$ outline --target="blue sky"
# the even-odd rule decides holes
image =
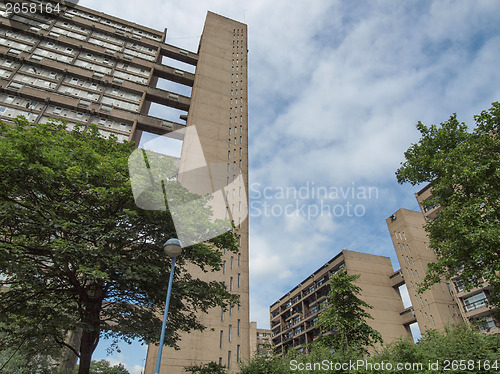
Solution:
[[[419,120],[426,124],[445,122],[456,111],[460,120],[472,125],[473,116],[500,99],[500,75],[497,70],[500,59],[500,1],[344,1],[322,0],[307,1],[263,0],[246,1],[210,0],[160,1],[80,0],[82,5],[161,30],[168,26],[167,42],[196,52],[207,9],[248,24],[249,66],[249,125],[250,199],[250,252],[251,318],[264,328],[269,324],[269,305],[344,248],[391,257],[395,270],[399,266],[384,220],[399,208],[418,209],[413,193],[420,188],[396,184],[394,172],[402,161],[404,151],[420,137],[414,126]],[[368,198],[352,197],[323,199],[335,215],[305,214],[321,206],[321,199],[311,197],[313,186],[330,190],[372,188],[379,193]],[[139,373],[146,351],[138,345],[128,353],[122,343],[122,354],[111,357],[112,362],[124,362],[134,374]],[[304,187],[310,193],[295,199],[287,194],[266,198],[264,192],[286,189],[290,192]],[[347,212],[347,203],[357,207],[358,216]],[[105,343],[96,352],[95,358],[104,357]],[[264,203],[275,212],[263,214]]]

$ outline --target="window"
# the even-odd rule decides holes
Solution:
[[[230,261],[230,268],[232,271],[233,267],[233,256],[231,256]]]
[[[230,277],[230,291],[234,290],[233,289],[233,277]]]
[[[489,316],[482,320],[479,320],[477,324],[479,328],[482,332],[486,332],[497,327],[494,320],[492,316]]]
[[[223,274],[225,274],[226,266],[226,262],[224,259],[223,264]]]
[[[237,345],[237,363],[241,362],[240,361],[240,345]]]
[[[222,348],[223,334],[223,330],[220,330],[220,348]]]
[[[240,319],[238,319],[237,322],[237,336],[240,336]]]
[[[238,253],[238,266],[240,266],[241,262],[241,255],[242,254]]]
[[[231,351],[228,351],[228,360],[227,369],[230,370],[231,366]]]
[[[238,274],[237,283],[237,287],[240,288],[241,280],[241,274]]]
[[[229,325],[228,332],[228,341],[231,342],[232,332],[232,325]]]
[[[221,306],[221,321],[224,321],[224,310]]]
[[[486,296],[484,292],[480,292],[480,293],[464,299],[463,300],[466,311],[469,311],[477,309],[487,305],[487,300]]]

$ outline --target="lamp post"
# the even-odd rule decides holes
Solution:
[[[182,248],[180,240],[176,239],[170,239],[165,242],[163,248],[164,252],[170,257],[172,258],[172,262],[166,299],[162,328],[160,340],[157,360],[155,374],[159,374],[163,346],[164,342],[166,326],[168,312],[171,293],[173,280],[173,276],[175,268],[176,257],[182,254]]]

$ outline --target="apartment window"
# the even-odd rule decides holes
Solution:
[[[237,283],[238,288],[240,288],[241,278],[241,274],[238,274]]]
[[[228,360],[227,369],[230,370],[231,366],[231,351],[228,351]]]
[[[230,159],[230,155],[231,155],[230,151],[228,151],[228,159]]]
[[[240,144],[242,144],[242,136],[240,136]]]
[[[232,329],[232,325],[229,325],[228,334],[228,341],[231,342]]]
[[[233,307],[231,302],[229,305],[229,315],[232,316],[232,309]]]
[[[238,254],[238,266],[240,266],[241,262],[241,254]],[[238,238],[239,243],[238,243],[240,246],[240,238]]]
[[[492,316],[489,316],[483,320],[480,320],[477,324],[479,328],[482,332],[486,332],[497,327],[494,320]]]
[[[233,268],[233,256],[231,256],[230,261],[230,267],[232,271]]]
[[[240,345],[237,345],[237,363],[241,362],[240,361]]]
[[[242,153],[242,148],[240,148],[239,150],[239,154],[241,157]]]
[[[230,291],[234,290],[233,289],[233,277],[230,277]]]
[[[462,279],[458,279],[454,281],[453,281],[457,290],[457,292],[461,292],[464,291],[465,287],[464,286],[463,281]]]
[[[224,259],[223,264],[223,274],[225,274],[226,266],[226,262]]]
[[[219,357],[219,365],[222,366],[222,357]]]
[[[238,296],[238,310],[240,310],[241,306],[241,298],[239,294]]]
[[[222,348],[223,338],[223,330],[220,330],[220,348]]]
[[[464,298],[463,300],[466,311],[469,311],[477,309],[487,305],[487,299],[485,294],[481,290],[481,292],[477,294],[467,298]]]
[[[240,336],[240,324],[241,322],[239,318],[237,321],[237,336]]]
[[[224,310],[221,306],[221,321],[224,321]]]

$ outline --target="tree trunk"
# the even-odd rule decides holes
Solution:
[[[102,284],[98,284],[95,289],[93,297],[88,299],[85,311],[85,317],[83,321],[85,325],[83,329],[80,346],[80,361],[78,374],[89,374],[90,366],[92,358],[92,355],[98,344],[100,336],[100,315],[102,308],[102,304],[104,297],[104,292],[102,288]]]
[[[91,331],[83,331],[82,336],[80,350],[80,354],[79,369],[78,374],[89,374],[93,351],[98,344],[94,342],[95,338],[95,332]]]

